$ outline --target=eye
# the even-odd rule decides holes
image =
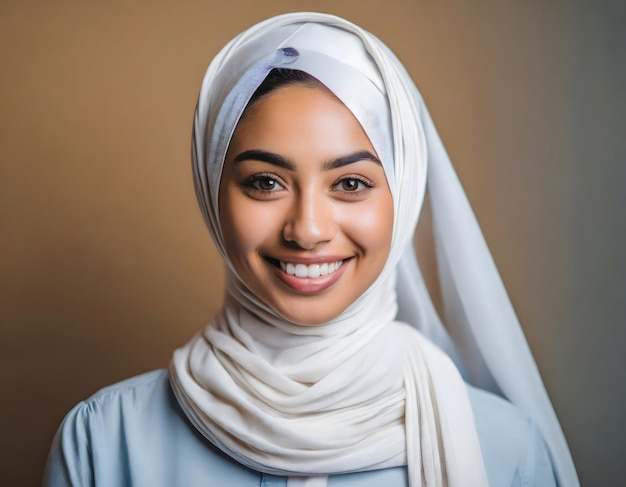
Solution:
[[[278,178],[271,174],[256,174],[249,177],[243,182],[243,186],[256,193],[261,195],[273,193],[283,190],[284,186],[280,183]]]
[[[375,185],[370,181],[362,177],[350,176],[340,179],[334,186],[334,190],[342,191],[342,192],[354,194],[359,194],[372,188]]]
[[[254,181],[252,182],[252,186],[259,190],[266,191],[273,191],[281,187],[279,183],[274,179],[269,177],[259,177]]]
[[[363,185],[363,183],[362,182],[355,179],[345,179],[340,182],[341,189],[345,191],[352,192],[359,190],[361,185]]]

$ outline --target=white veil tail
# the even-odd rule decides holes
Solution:
[[[415,93],[428,146],[428,192],[431,204],[434,238],[446,324],[444,328],[431,300],[421,274],[413,248],[408,248],[399,267],[397,291],[401,316],[449,354],[465,377],[471,384],[504,397],[534,420],[548,446],[559,486],[577,486],[579,483],[571,454],[514,310],[470,205],[421,97]]]

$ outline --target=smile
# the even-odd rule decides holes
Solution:
[[[291,290],[304,295],[322,292],[330,288],[339,280],[349,266],[350,267],[349,263],[353,260],[353,257],[344,258],[332,257],[333,260],[326,258],[326,262],[314,262],[313,259],[306,259],[300,258],[299,260],[308,260],[308,262],[290,262],[287,260],[281,260],[265,256],[264,258],[270,265],[278,279]]]
[[[280,267],[286,274],[300,278],[307,278],[311,279],[316,278],[334,273],[340,268],[344,261],[339,259],[338,261],[327,263],[305,265],[300,263],[296,264],[293,263],[280,261]]]

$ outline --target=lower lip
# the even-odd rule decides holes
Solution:
[[[291,289],[304,294],[312,294],[324,291],[334,285],[340,278],[345,271],[349,263],[350,259],[346,259],[339,268],[335,272],[315,278],[301,278],[288,274],[281,269],[274,266],[271,266],[279,279]]]

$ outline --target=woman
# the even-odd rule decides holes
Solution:
[[[203,82],[196,111],[193,150],[196,190],[203,215],[226,265],[226,294],[223,309],[208,327],[174,355],[169,372],[158,371],[109,387],[79,405],[67,416],[54,441],[46,474],[46,485],[284,485],[293,486],[352,485],[501,486],[505,485],[576,486],[578,482],[568,449],[516,319],[474,217],[417,90],[396,58],[381,42],[355,25],[331,15],[303,13],[279,16],[256,25],[231,41],[212,62]],[[427,185],[431,201],[448,332],[441,324],[423,282],[411,244]]]

